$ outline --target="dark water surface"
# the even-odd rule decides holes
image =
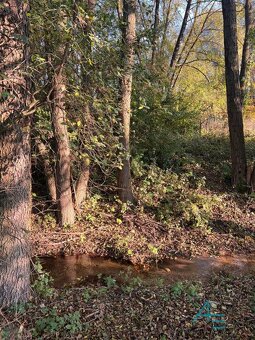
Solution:
[[[130,264],[125,264],[115,261],[98,257],[92,257],[83,255],[73,256],[45,257],[40,259],[44,270],[48,271],[53,278],[55,287],[60,288],[65,286],[80,285],[97,282],[100,278],[110,276],[120,283],[133,278],[138,277],[150,284],[156,283],[158,279],[162,278],[167,283],[183,279],[187,280],[200,279],[206,279],[212,274],[223,270],[233,275],[237,275],[247,273],[255,273],[255,255],[245,256],[198,257],[190,260],[180,258],[172,260],[168,260],[146,270],[141,267],[137,267]]]

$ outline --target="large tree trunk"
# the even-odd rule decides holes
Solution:
[[[63,63],[56,71],[53,81],[52,106],[52,120],[55,142],[56,140],[56,177],[57,197],[57,201],[59,218],[59,222],[61,226],[74,224],[75,218],[75,213],[72,199],[71,180],[71,167],[70,150],[66,119],[65,102],[65,77],[63,73]]]
[[[0,55],[0,69],[1,73],[0,88],[0,201],[0,309],[16,303],[28,300],[30,293],[30,264],[27,237],[30,223],[31,203],[31,181],[30,158],[30,117],[23,114],[28,103],[28,83],[25,78],[24,72],[28,58],[26,44],[27,36],[26,13],[29,3],[19,0],[1,1],[0,16],[0,36],[1,40]]]
[[[250,37],[252,25],[252,0],[246,0],[245,5],[245,34],[243,46],[242,59],[240,74],[241,99],[242,103],[242,105],[245,97],[245,87],[247,75],[250,59],[250,41],[251,37]]]
[[[246,184],[246,161],[245,146],[243,124],[242,110],[239,71],[239,69],[237,35],[236,10],[235,0],[223,0],[222,3],[224,27],[225,64],[225,71],[227,95],[227,104],[231,151],[232,167],[232,184],[238,189],[243,190]]]
[[[134,201],[132,190],[130,164],[130,129],[131,107],[132,79],[134,60],[134,46],[136,38],[136,4],[135,0],[124,0],[123,5],[123,26],[122,30],[123,48],[123,72],[121,82],[121,94],[120,113],[122,121],[122,127],[123,131],[122,142],[124,153],[123,166],[119,173],[118,183],[119,191],[119,196],[122,202]]]

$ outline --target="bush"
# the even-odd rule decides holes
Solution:
[[[136,174],[140,174],[137,179],[136,194],[139,199],[140,203],[152,208],[157,218],[161,221],[173,224],[178,224],[182,226],[197,227],[207,227],[213,207],[216,202],[216,197],[204,194],[202,190],[204,187],[205,183],[204,179],[198,178],[191,172],[187,174],[179,174],[174,173],[170,170],[163,170],[154,165],[147,166],[147,172],[145,167],[141,167],[138,173],[137,170],[139,167],[136,163]]]
[[[34,267],[37,277],[37,279],[33,282],[32,287],[38,295],[44,298],[49,298],[53,296],[54,290],[51,286],[52,286],[53,280],[49,273],[45,272],[42,267],[42,266],[38,259],[34,265]]]

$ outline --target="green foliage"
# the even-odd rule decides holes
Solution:
[[[65,314],[61,317],[58,313],[57,308],[50,309],[52,310],[45,309],[44,312],[47,316],[36,321],[35,323],[34,336],[42,335],[47,333],[54,334],[58,333],[61,331],[65,330],[67,333],[72,334],[82,331],[82,327],[81,316],[79,311],[75,311],[74,313]]]
[[[134,289],[142,286],[143,282],[141,278],[137,277],[133,277],[131,278],[127,276],[125,277],[124,275],[124,279],[126,282],[126,284],[121,286],[122,291],[128,294],[130,294]]]
[[[153,244],[148,244],[148,249],[153,253],[151,254],[158,255],[158,248],[152,245]]]
[[[27,303],[19,303],[14,305],[10,307],[9,307],[8,311],[11,313],[15,314],[15,315],[19,314],[23,314],[25,313],[27,308],[30,305]]]
[[[10,338],[10,331],[6,328],[7,329],[3,328],[5,329],[0,329],[0,338],[3,340],[11,339]]]
[[[193,284],[192,282],[183,282],[179,281],[177,282],[171,286],[171,295],[175,298],[179,297],[183,294],[184,294],[189,298],[187,299],[192,299],[192,300],[198,296],[199,292],[201,289],[200,285],[197,283]]]
[[[87,303],[92,297],[90,289],[86,288],[85,288],[82,293],[83,300]]]
[[[186,292],[187,296],[191,298],[196,298],[198,295],[201,288],[198,284],[195,284],[191,283],[187,285]]]
[[[157,94],[158,98],[153,98],[153,92],[143,85],[140,85],[140,88],[144,89],[145,93],[139,93],[140,96],[137,100],[137,104],[138,108],[134,108],[135,112],[134,121],[135,130],[134,141],[136,154],[142,154],[146,162],[150,162],[154,160],[162,167],[168,168],[170,159],[168,157],[178,149],[178,140],[180,135],[184,135],[188,136],[198,130],[199,116],[200,112],[197,108],[192,106],[191,102],[185,101],[185,96],[174,97],[165,102],[162,97],[162,90]],[[150,86],[157,86],[157,83],[155,84]]]
[[[54,290],[51,286],[53,282],[53,280],[49,274],[43,270],[41,263],[38,261],[37,261],[34,266],[35,271],[37,276],[36,280],[33,282],[32,287],[38,295],[45,298],[49,298],[53,295],[54,291]]]
[[[108,276],[103,279],[103,280],[105,283],[107,287],[108,288],[112,288],[116,286],[116,279],[112,278],[114,277]]]
[[[172,285],[171,289],[171,293],[174,298],[178,297],[184,292],[185,288],[184,284],[181,282],[176,282],[176,283]]]
[[[216,203],[216,198],[205,194],[200,190],[204,187],[204,181],[197,177],[192,173],[178,175],[169,170],[162,170],[154,165],[145,167],[140,173],[139,183],[136,188],[139,199],[142,203],[154,209],[155,213],[159,220],[167,222],[171,222],[171,220],[178,221],[182,226],[201,227],[206,227],[210,218],[214,204]]]

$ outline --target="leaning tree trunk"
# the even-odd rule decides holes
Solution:
[[[241,67],[240,74],[241,99],[242,103],[242,105],[245,97],[245,87],[247,75],[250,59],[250,44],[252,24],[252,0],[246,0],[245,5],[245,34],[243,46]]]
[[[131,181],[130,158],[130,129],[131,107],[132,79],[134,60],[134,46],[136,38],[136,4],[135,0],[123,0],[123,26],[122,30],[123,50],[123,72],[121,82],[121,94],[120,113],[122,121],[122,126],[123,132],[122,139],[122,143],[124,151],[124,156],[122,168],[119,173],[118,183],[119,191],[119,196],[122,202],[126,202],[128,201],[133,202],[134,200]]]
[[[1,39],[0,52],[0,69],[1,73],[0,88],[0,309],[16,303],[28,300],[30,293],[30,263],[27,236],[30,222],[31,204],[31,182],[30,159],[30,117],[23,114],[28,103],[28,83],[24,74],[27,62],[27,35],[26,12],[29,4],[19,0],[1,1],[0,16],[0,35]]]
[[[56,177],[57,199],[59,222],[61,226],[74,224],[75,218],[75,213],[72,199],[71,180],[71,162],[69,141],[67,127],[65,105],[65,77],[63,73],[63,63],[56,71],[53,81],[52,104],[52,121],[55,141],[56,143]]]
[[[170,70],[172,74],[170,85],[171,86],[173,85],[174,73],[175,68],[178,57],[179,52],[183,41],[185,32],[188,22],[188,20],[191,8],[192,0],[187,0],[187,3],[185,12],[180,31],[176,42],[172,56],[170,63]]]
[[[235,4],[235,0],[223,0],[222,3],[224,27],[225,64],[225,71],[227,95],[227,104],[231,151],[232,169],[232,185],[242,190],[246,187],[246,162],[245,145],[243,125],[242,107],[241,100],[241,95],[239,75],[238,47],[237,40],[236,6]]]

